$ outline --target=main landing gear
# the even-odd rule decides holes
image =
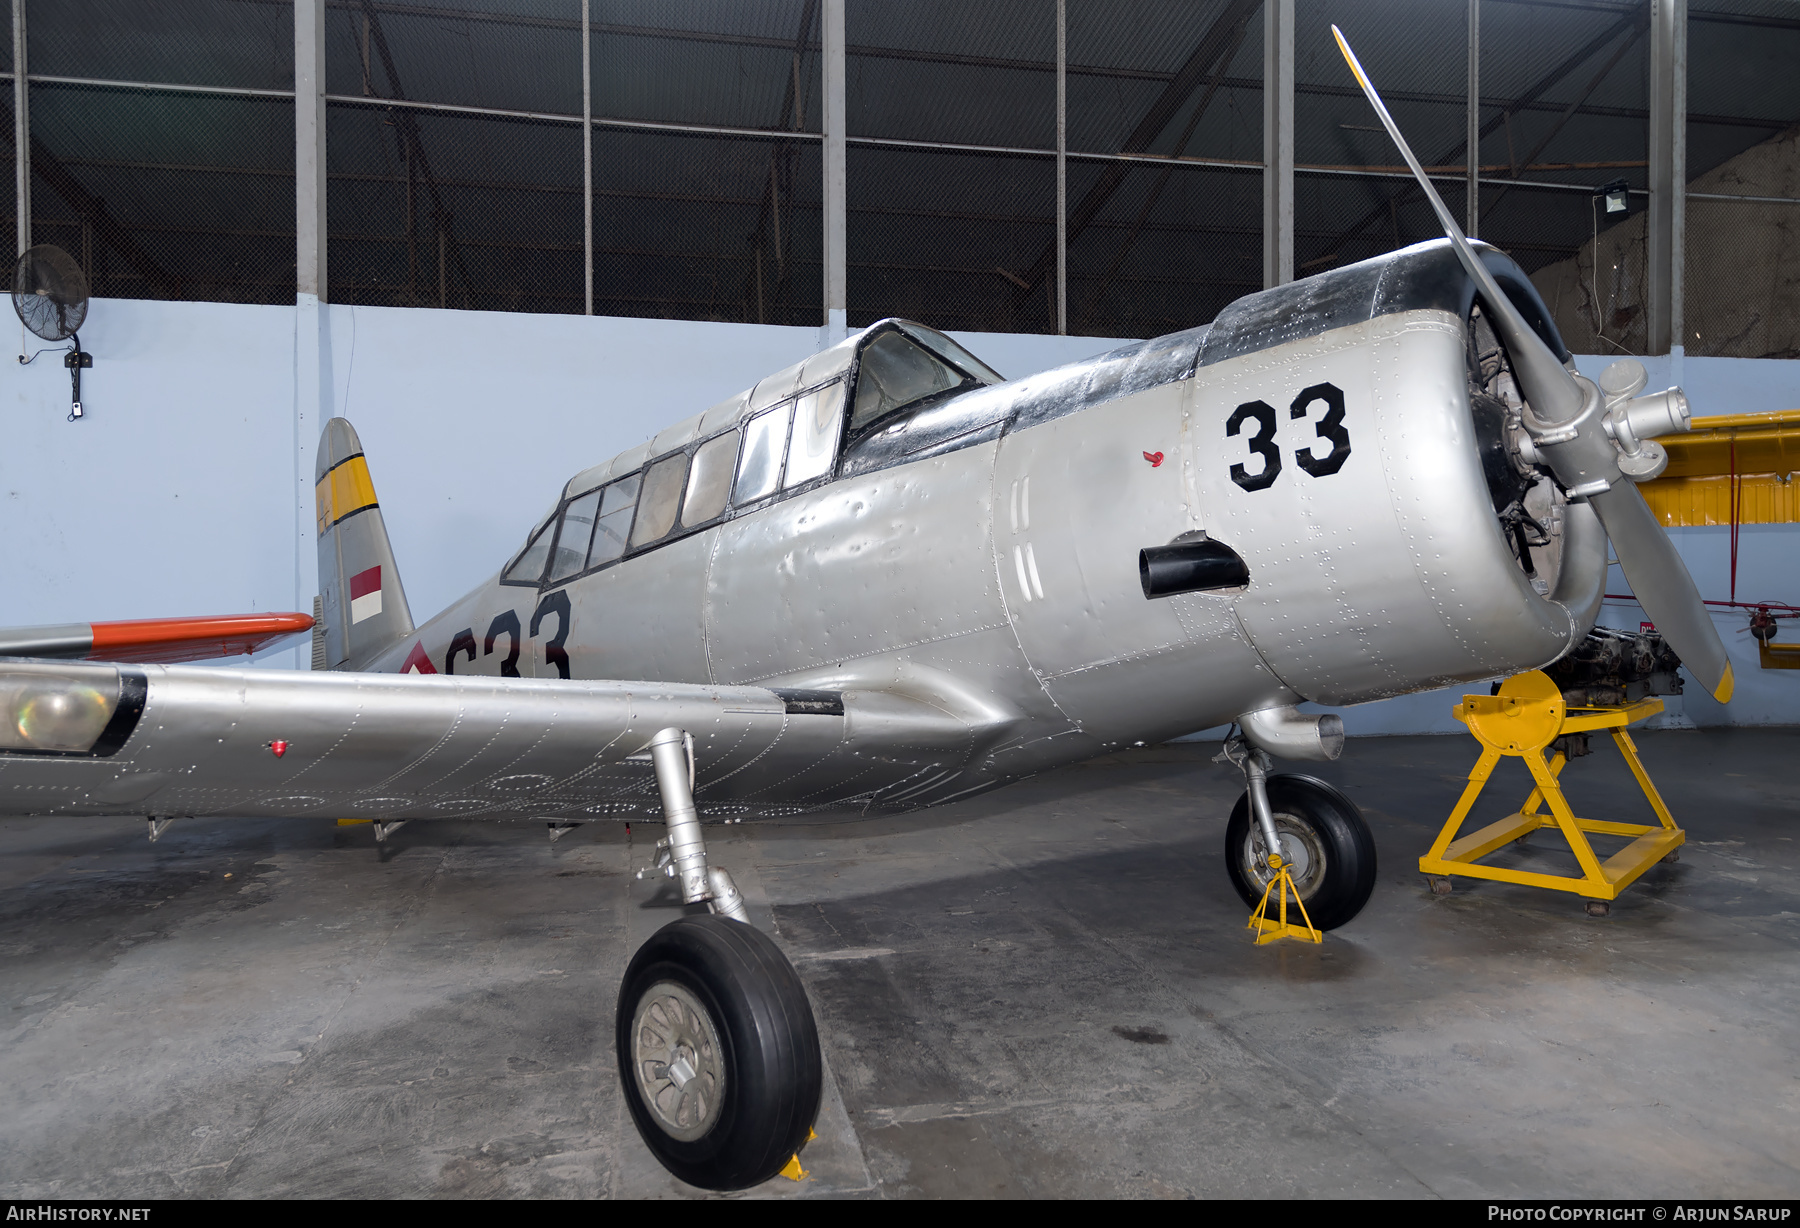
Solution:
[[[1284,877],[1289,901],[1296,901],[1313,928],[1326,931],[1347,924],[1369,900],[1376,880],[1376,854],[1372,835],[1358,808],[1333,786],[1312,777],[1294,774],[1268,775],[1270,759],[1236,736],[1227,743],[1223,756],[1244,770],[1247,788],[1232,811],[1226,832],[1226,863],[1231,882],[1245,903],[1267,913],[1264,934],[1274,933]],[[1305,936],[1306,930],[1287,925],[1291,936]]]
[[[708,866],[693,796],[693,750],[689,736],[674,728],[660,731],[650,742],[669,835],[658,844],[658,867],[681,883],[685,903],[707,902],[712,915],[685,916],[658,930],[632,958],[621,985],[616,1014],[616,1051],[625,1101],[647,1146],[670,1172],[690,1184],[720,1191],[754,1186],[780,1173],[810,1134],[822,1097],[823,1068],[815,1020],[798,975],[772,939],[749,924],[741,896],[726,869]]]

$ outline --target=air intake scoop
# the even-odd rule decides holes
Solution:
[[[1146,598],[1151,599],[1191,592],[1241,588],[1249,583],[1248,567],[1234,550],[1222,543],[1203,537],[1141,549],[1139,557],[1140,580]]]

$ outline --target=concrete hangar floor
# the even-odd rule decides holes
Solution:
[[[1585,917],[1575,897],[1488,882],[1432,897],[1415,868],[1475,757],[1467,737],[1367,739],[1321,771],[1363,806],[1378,839],[1381,879],[1366,911],[1319,947],[1252,947],[1222,863],[1223,825],[1241,784],[1202,744],[1135,751],[1024,783],[957,807],[889,820],[709,828],[709,843],[801,971],[818,1013],[829,1075],[807,1181],[772,1180],[752,1196],[1008,1196],[1793,1197],[1800,1188],[1800,808],[1794,729],[1642,733],[1644,757],[1690,839],[1678,864],[1656,866],[1601,919]],[[631,880],[661,829],[589,824],[551,846],[540,823],[415,822],[378,851],[368,829],[325,821],[179,820],[153,845],[138,820],[0,821],[0,1197],[675,1196],[698,1194],[664,1173],[635,1136],[617,1087],[611,1044],[614,994],[629,953],[680,907],[654,883]],[[1566,775],[1578,814],[1644,807],[1609,745]],[[1524,795],[1523,768],[1509,760],[1501,796]],[[1521,858],[1557,863],[1543,835]]]

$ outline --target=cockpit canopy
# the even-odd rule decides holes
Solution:
[[[848,428],[852,436],[881,422],[893,413],[947,393],[1003,382],[1004,378],[941,332],[896,319],[871,328],[859,341],[855,366],[855,391]]]
[[[557,584],[835,477],[844,454],[860,440],[963,393],[1004,382],[1003,377],[945,334],[909,321],[886,320],[661,433],[649,442],[581,473],[569,482],[558,505],[533,532],[525,548],[502,573],[503,584]]]

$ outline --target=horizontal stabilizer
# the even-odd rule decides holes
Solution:
[[[0,629],[0,656],[145,663],[176,663],[252,654],[312,628],[315,619],[299,612],[116,621]]]

